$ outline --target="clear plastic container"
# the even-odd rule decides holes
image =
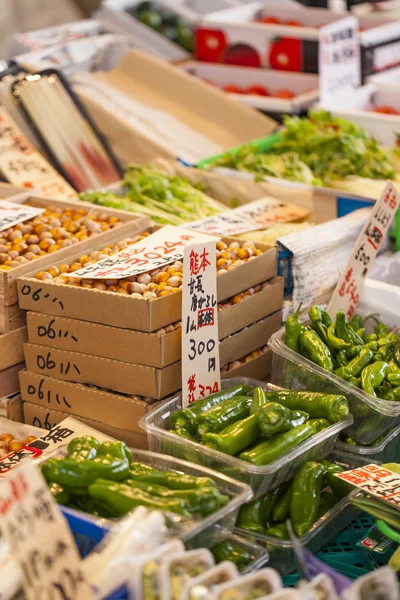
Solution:
[[[256,573],[242,577],[218,586],[210,595],[209,600],[223,600],[227,598],[251,598],[255,589],[260,593],[264,590],[266,597],[275,592],[282,590],[283,587],[281,578],[276,571],[270,568],[260,570]],[[253,597],[259,597],[258,594]]]
[[[254,543],[247,538],[232,533],[224,540],[232,543],[249,553],[251,557],[251,562],[243,569],[239,572],[243,575],[257,571],[269,562],[269,556],[265,547]]]
[[[245,483],[252,487],[254,496],[256,498],[277,487],[284,482],[293,478],[299,467],[305,462],[311,460],[321,460],[331,452],[340,432],[350,427],[354,418],[350,415],[341,421],[321,431],[279,458],[279,460],[264,466],[257,466],[183,438],[169,431],[171,415],[181,408],[181,394],[156,406],[153,410],[140,420],[139,425],[147,432],[149,445],[152,451],[189,460]],[[242,383],[261,387],[268,391],[268,384],[254,379],[237,377],[222,381],[222,387],[227,388]]]
[[[301,539],[302,545],[314,554],[332,539],[342,530],[346,528],[351,521],[357,517],[360,511],[352,505],[349,499],[350,494],[339,502],[314,524],[310,530]],[[248,532],[238,528],[234,530],[238,535],[247,537],[254,543],[261,545],[266,548],[270,556],[269,567],[275,568],[281,575],[286,575],[298,568],[292,542],[288,540],[283,540],[262,534]],[[346,469],[355,468],[370,463],[367,459],[351,454],[335,450],[325,458],[329,461],[339,465]],[[354,491],[353,495],[358,492]]]
[[[378,444],[371,446],[351,445],[339,439],[338,440],[335,445],[334,450],[342,451],[363,457],[371,462],[377,461],[382,463],[393,462],[400,462],[400,445],[398,436],[400,435],[400,424],[398,426],[389,431],[389,432]]]
[[[358,442],[365,444],[373,443],[379,437],[400,423],[400,402],[389,401],[376,398],[322,368],[288,348],[284,343],[285,329],[281,328],[278,332],[272,335],[268,344],[273,353],[273,360],[271,381],[275,384],[293,390],[306,390],[345,395],[348,399],[351,413],[354,418],[354,423],[346,429],[347,433]]]

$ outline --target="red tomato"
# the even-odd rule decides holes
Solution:
[[[390,106],[386,105],[379,105],[374,108],[374,112],[381,113],[381,114],[398,115],[400,114],[398,110]]]
[[[280,24],[280,20],[278,18],[271,16],[261,16],[259,19],[260,24],[261,23],[268,24]]]
[[[245,91],[246,94],[252,95],[265,96],[269,96],[270,94],[268,90],[264,87],[260,85],[253,85],[248,87]]]
[[[291,91],[287,89],[280,89],[282,90],[278,90],[274,95],[274,97],[284,99],[291,99],[295,97],[297,95]]]
[[[240,87],[234,84],[227,84],[222,87],[223,90],[228,93],[233,93],[240,94],[244,93],[244,90]]]
[[[289,20],[285,23],[284,23],[285,25],[292,26],[303,27],[304,25],[298,21],[296,20]]]

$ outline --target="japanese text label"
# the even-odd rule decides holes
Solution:
[[[44,209],[29,206],[22,204],[18,204],[4,200],[0,200],[0,232],[17,224],[33,218],[44,212]]]
[[[364,491],[365,492],[393,505],[397,508],[400,508],[400,475],[380,466],[374,464],[370,464],[359,468],[334,474],[340,479]]]

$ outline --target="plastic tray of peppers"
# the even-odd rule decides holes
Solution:
[[[292,478],[300,466],[307,460],[320,460],[331,451],[340,432],[349,427],[353,420],[348,408],[347,400],[344,396],[308,393],[293,393],[287,390],[269,391],[267,383],[247,378],[238,377],[222,381],[222,391],[195,402],[182,410],[181,395],[166,401],[142,418],[140,425],[147,432],[150,449],[171,456],[183,457],[250,485],[256,498]],[[201,434],[196,440],[193,435]]]
[[[256,571],[269,562],[269,556],[265,547],[254,543],[247,537],[243,537],[233,533],[224,540],[215,545],[211,550],[217,564],[226,560],[233,562],[237,567],[241,574],[246,574]]]
[[[309,318],[300,318],[299,311],[287,319],[285,327],[272,335],[268,343],[273,353],[272,382],[277,385],[292,389],[304,389],[335,394],[344,394],[348,399],[354,423],[347,433],[359,443],[368,445],[400,423],[400,335],[395,331],[389,332],[387,327],[377,320],[371,333],[367,333],[360,315],[347,322],[343,311],[339,311],[334,322],[322,307],[314,306],[309,310]],[[372,321],[367,314],[363,322],[368,326]],[[371,313],[378,313],[373,307],[368,307]]]
[[[100,444],[94,437],[85,436],[72,440],[67,446],[58,448],[52,456],[38,462],[51,491],[58,503],[76,511],[76,518],[93,522],[93,515],[112,525],[112,519],[120,518],[139,505],[167,513],[172,536],[178,537],[189,547],[211,547],[220,541],[222,536],[233,529],[240,506],[252,497],[251,489],[245,484],[203,467],[170,457],[142,450],[130,450],[123,442],[109,441]]]
[[[294,549],[287,530],[286,521],[289,517],[294,531],[305,547],[314,553],[331,540],[357,516],[358,512],[349,499],[349,495],[355,488],[335,477],[333,473],[369,464],[366,458],[335,450],[320,462],[308,461],[298,470],[292,482],[284,484],[275,490],[244,506],[240,511],[235,531],[241,536],[247,536],[255,543],[267,548],[270,558],[270,566],[274,567],[284,576],[297,568]]]
[[[360,445],[352,438],[343,433],[340,435],[338,440],[335,445],[335,449],[357,455],[369,460],[371,462],[377,461],[382,462],[400,462],[400,445],[399,441],[400,431],[400,424],[387,433],[378,438],[376,441],[369,445]]]

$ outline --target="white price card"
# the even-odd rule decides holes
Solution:
[[[216,244],[214,240],[195,244],[185,248],[184,253],[184,261],[182,307],[182,405],[186,406],[196,400],[207,396],[218,391],[221,387],[219,355],[216,261]]]
[[[27,220],[35,217],[43,213],[45,209],[30,206],[22,204],[18,204],[5,200],[0,200],[0,231],[2,231]]]
[[[320,103],[323,108],[338,108],[346,105],[346,94],[350,93],[361,85],[361,65],[359,31],[358,21],[355,17],[351,16],[335,21],[319,29],[319,75]]]
[[[336,473],[335,476],[344,481],[358,488],[371,495],[375,496],[384,501],[400,509],[400,474],[394,472],[382,466],[374,464],[370,464],[352,470]]]
[[[52,600],[59,598],[65,600],[93,600],[94,595],[81,570],[81,560],[72,534],[67,523],[49,490],[46,482],[37,467],[30,461],[26,461],[10,473],[8,477],[0,481],[0,508],[2,536],[9,545],[12,556],[21,568],[24,592],[27,600]]]
[[[400,203],[400,195],[392,183],[388,182],[382,195],[373,207],[369,218],[360,233],[348,262],[334,291],[327,310],[333,319],[341,308],[346,314],[346,318],[350,320],[353,316],[369,271],[377,255],[382,242],[390,227]]]
[[[232,210],[186,224],[185,228],[201,231],[205,233],[223,235],[228,236],[257,230],[267,228],[280,223],[285,223],[305,218],[310,212],[295,205],[278,200],[274,198],[266,197],[249,203]]]
[[[69,274],[72,277],[96,279],[119,279],[136,275],[150,271],[154,269],[161,268],[183,258],[184,248],[191,244],[204,241],[213,240],[215,246],[217,239],[205,234],[168,225],[149,236],[119,252],[114,255]]]

